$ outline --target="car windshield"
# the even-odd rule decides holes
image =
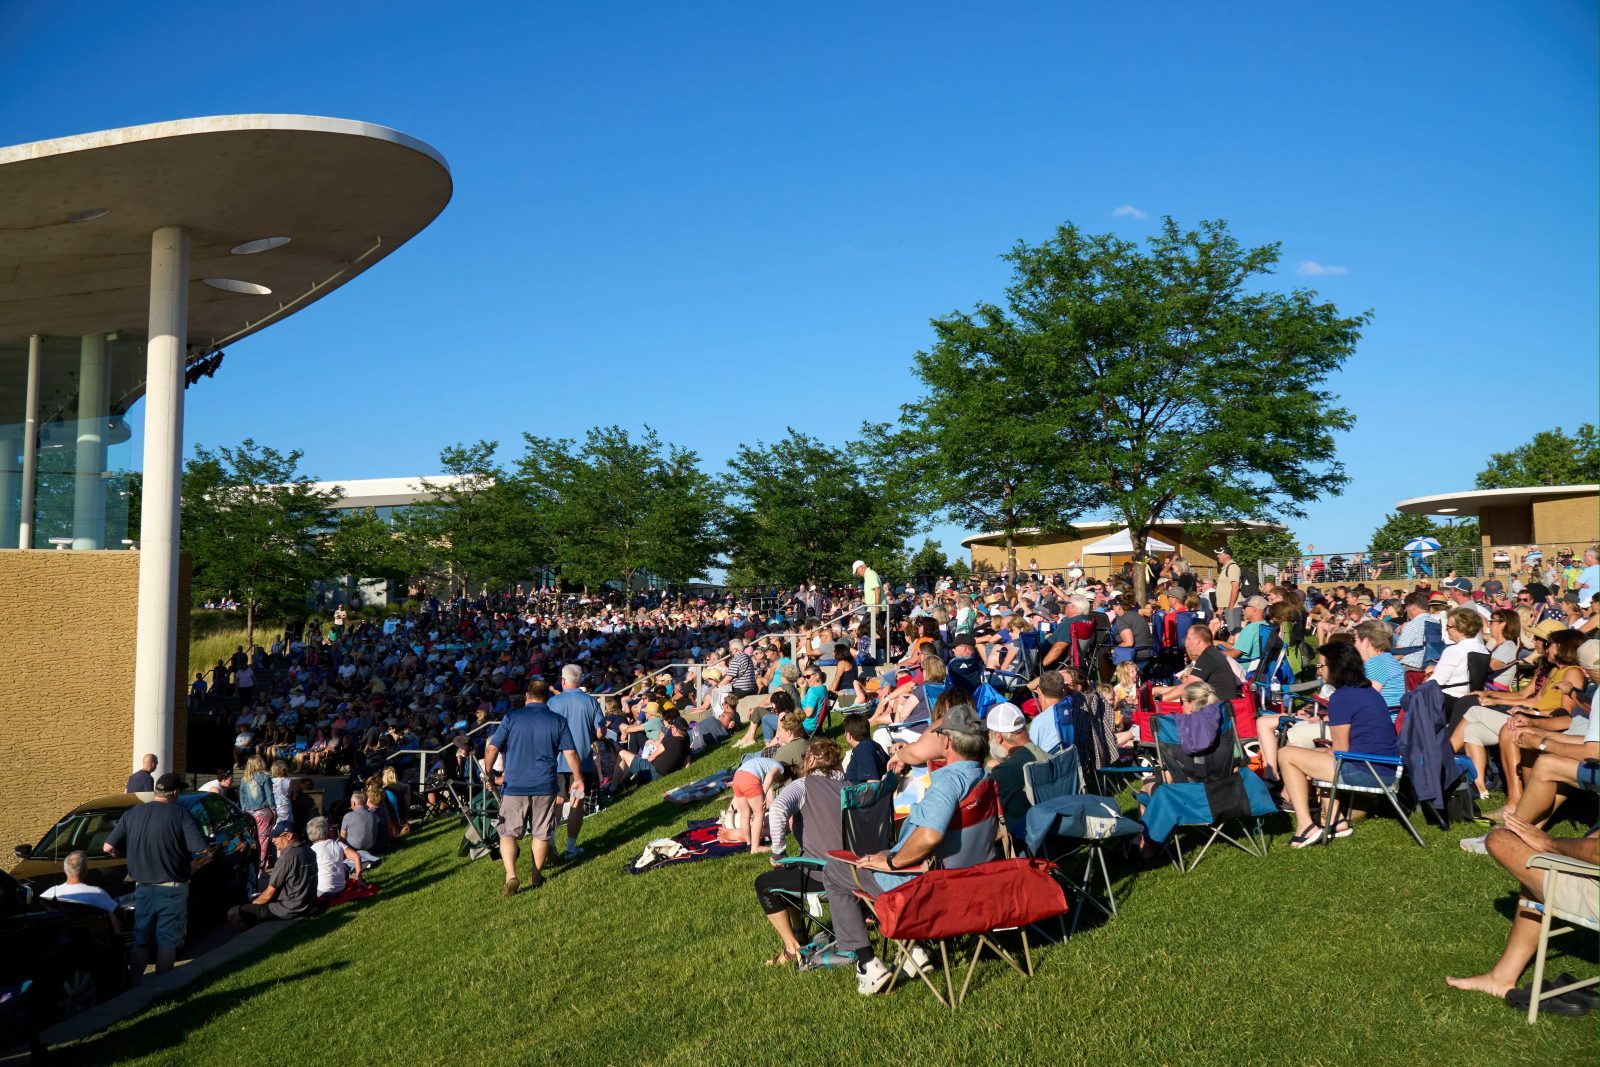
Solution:
[[[63,859],[74,850],[83,850],[91,856],[99,856],[104,845],[124,812],[119,810],[80,812],[69,815],[52,828],[31,854],[33,859]]]

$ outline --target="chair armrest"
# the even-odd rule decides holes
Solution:
[[[1558,871],[1562,873],[1592,877],[1600,876],[1600,865],[1586,861],[1553,853],[1539,853],[1526,860],[1526,866],[1530,868]]]
[[[791,867],[805,866],[820,869],[826,867],[826,861],[812,857],[797,856],[793,857],[784,856],[778,859],[778,864],[782,866]]]
[[[1402,758],[1352,752],[1334,751],[1336,762],[1351,761],[1357,761],[1370,764],[1399,767],[1404,765]]]

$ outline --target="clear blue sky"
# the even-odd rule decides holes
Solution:
[[[299,111],[393,125],[438,147],[453,167],[456,198],[430,230],[353,285],[230,350],[222,374],[189,392],[188,440],[223,445],[246,437],[306,451],[306,469],[323,478],[432,474],[442,444],[484,436],[515,455],[522,430],[574,436],[596,422],[649,423],[717,469],[741,441],[779,437],[787,424],[839,443],[910,395],[909,356],[930,342],[929,318],[999,295],[1007,274],[997,256],[1018,239],[1042,240],[1063,220],[1135,238],[1160,218],[1228,218],[1242,240],[1283,242],[1282,286],[1310,284],[1345,310],[1375,313],[1360,349],[1333,384],[1360,421],[1339,447],[1354,481],[1344,498],[1314,503],[1295,532],[1324,550],[1357,547],[1398,498],[1469,487],[1484,458],[1553,425],[1596,419],[1597,382],[1597,49],[1593,2],[1233,4],[808,5],[615,3],[445,6],[405,3],[63,5],[0,0],[0,144],[203,114]]]

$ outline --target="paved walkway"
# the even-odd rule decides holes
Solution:
[[[242,932],[195,958],[179,964],[162,976],[148,975],[136,985],[118,995],[46,1029],[41,1036],[46,1044],[53,1047],[83,1041],[144,1010],[157,1001],[168,997],[217,968],[225,966],[289,929],[294,923],[279,921],[261,923]]]

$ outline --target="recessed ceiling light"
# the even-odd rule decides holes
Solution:
[[[233,255],[249,255],[274,249],[290,243],[291,238],[286,236],[273,236],[245,242],[235,246],[230,250]]]
[[[67,221],[73,223],[77,223],[95,220],[109,214],[109,209],[101,207],[80,210],[69,215]]]
[[[234,279],[209,277],[201,279],[204,284],[220,290],[247,295],[270,295],[272,290],[264,285]]]
[[[1459,512],[1459,508],[1455,507],[1443,507],[1436,509],[1436,513],[1443,514],[1451,514]]]

